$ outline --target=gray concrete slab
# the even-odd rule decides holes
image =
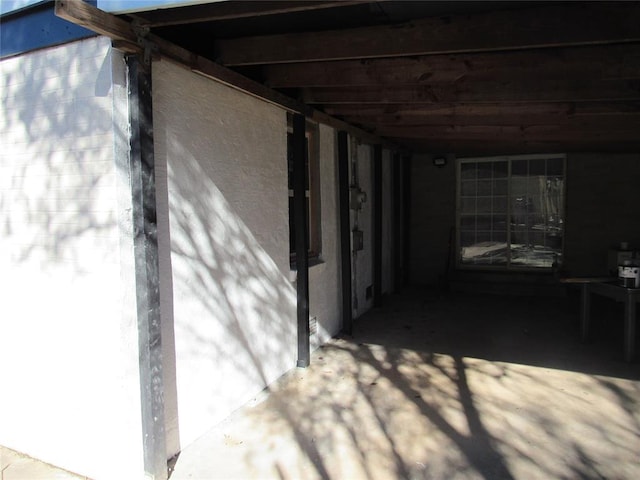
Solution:
[[[19,453],[4,447],[0,446],[0,480],[89,480],[85,477],[81,476],[66,471],[25,455]]]
[[[172,480],[199,479],[514,479],[585,478],[640,479],[640,371],[638,363],[626,364],[622,356],[622,317],[615,305],[601,304],[594,315],[595,338],[589,345],[579,342],[577,298],[552,299],[463,295],[435,296],[422,291],[391,298],[385,306],[355,321],[353,338],[339,338],[314,353],[311,368],[294,370],[274,386],[270,392],[239,411],[181,453],[173,467]]]
[[[597,479],[640,479],[640,362],[625,363],[622,350],[622,312],[619,305],[604,300],[593,302],[593,339],[585,345],[579,341],[578,297],[556,298],[478,296],[464,294],[436,295],[420,290],[389,298],[383,306],[356,320],[353,337],[338,338],[314,353],[309,369],[296,369],[193,444],[186,446],[172,465],[171,480],[250,479]],[[78,480],[83,478],[0,446],[0,480]]]

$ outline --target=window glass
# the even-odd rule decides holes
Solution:
[[[309,248],[308,253],[309,258],[316,258],[320,255],[321,241],[320,218],[320,190],[319,167],[319,155],[317,143],[317,125],[308,122],[306,127],[305,172],[305,188],[307,219],[307,223],[305,231]],[[289,207],[290,258],[293,267],[295,264],[295,251],[296,247],[295,236],[295,220],[293,210],[293,135],[290,129],[287,134],[287,159],[288,173]]]
[[[459,179],[459,246],[458,259],[461,264],[468,265],[532,268],[549,268],[562,262],[564,215],[564,156],[528,156],[496,159],[478,159],[460,160]]]

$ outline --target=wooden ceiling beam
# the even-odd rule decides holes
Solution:
[[[230,66],[407,56],[493,51],[635,42],[640,41],[640,2],[570,2],[565,4],[523,9],[422,19],[402,24],[327,31],[222,39],[215,42],[218,62]]]
[[[544,81],[531,81],[524,82],[505,82],[489,81],[465,83],[461,82],[450,85],[384,87],[314,88],[302,88],[300,99],[306,104],[410,104],[457,103],[537,102],[604,101],[634,100],[640,100],[640,82],[635,80],[574,81],[570,80]]]
[[[488,141],[466,140],[410,139],[402,141],[407,149],[418,152],[429,152],[437,154],[453,153],[459,158],[467,156],[522,154],[529,153],[588,152],[606,152],[637,153],[640,149],[640,140],[634,140],[613,142],[594,139],[582,139],[578,141],[562,141],[524,140],[504,139]]]
[[[518,126],[507,126],[473,125],[468,126],[456,125],[424,126],[389,126],[377,128],[375,133],[386,137],[406,139],[422,139],[476,141],[488,141],[514,139],[542,141],[577,141],[590,139],[604,141],[622,141],[639,140],[640,121],[621,123],[605,128],[600,124],[568,126],[562,125],[536,125],[524,127]]]
[[[156,55],[160,55],[194,71],[249,94],[299,113],[308,113],[311,108],[261,84],[253,81],[223,66],[204,58],[150,33],[143,37],[138,35],[133,25],[127,21],[96,8],[91,5],[80,0],[56,0],[55,7],[55,14],[59,17],[103,35],[110,37],[119,47],[131,53],[142,53],[144,49],[141,40],[147,41],[149,47],[154,46]]]
[[[155,47],[154,54],[174,62],[182,67],[272,104],[276,105],[288,111],[300,113],[317,121],[345,131],[367,143],[380,144],[392,149],[396,146],[361,129],[328,115],[272,89],[208,59],[197,55],[154,34],[150,33],[143,37],[149,46]],[[80,0],[55,0],[55,14],[59,17],[108,37],[131,53],[142,54],[143,48],[138,41],[142,38],[136,34],[135,28],[128,22],[94,7]]]
[[[640,114],[640,101],[624,101],[620,102],[588,102],[520,103],[515,102],[493,103],[462,103],[416,104],[403,104],[341,105],[324,104],[323,110],[328,113],[340,115],[359,116],[365,117],[369,116],[396,115],[421,117],[436,116],[474,116],[512,114],[524,115],[528,114],[545,115],[553,115],[560,114],[577,116],[581,115]]]
[[[633,122],[640,127],[640,113],[633,115],[628,114],[624,115],[616,114],[576,116],[558,113],[554,114],[514,114],[499,113],[486,115],[435,115],[419,116],[415,115],[405,116],[392,114],[372,117],[342,116],[343,120],[351,124],[366,126],[375,125],[380,128],[385,128],[391,126],[413,127],[428,126],[517,126],[524,127],[548,125],[555,125],[570,126],[576,124],[584,125],[597,124],[602,128],[603,124],[609,127],[618,124],[623,124],[627,122]]]
[[[266,85],[277,88],[392,85],[419,85],[445,83],[463,79],[485,80],[495,78],[506,79],[549,78],[640,79],[640,44],[622,44],[605,46],[589,46],[573,48],[541,49],[530,51],[435,55],[393,58],[265,65],[261,71]]]
[[[551,116],[563,115],[573,117],[585,116],[634,115],[640,115],[640,101],[624,101],[622,102],[568,102],[546,103],[516,103],[512,102],[498,103],[453,104],[449,103],[433,104],[381,104],[359,105],[327,104],[323,105],[323,109],[327,114],[366,119],[372,117],[393,117],[398,116],[406,118],[425,119],[432,117],[479,117],[505,115],[524,116],[528,115]]]
[[[448,103],[418,104],[368,104],[364,105],[338,104],[324,104],[323,109],[327,114],[365,118],[372,117],[397,116],[422,118],[450,116],[473,116],[498,115],[510,112],[517,114],[544,114],[548,115],[567,114],[577,108],[575,103],[569,102],[560,102],[556,103],[494,103],[462,104]],[[617,108],[611,105],[610,109]]]
[[[136,13],[134,16],[141,26],[147,26],[153,28],[158,27],[189,24],[213,21],[225,20],[300,12],[314,10],[348,6],[367,2],[360,0],[322,1],[273,1],[269,0],[257,1],[244,1],[220,2],[167,9],[160,9]]]

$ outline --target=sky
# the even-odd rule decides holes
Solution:
[[[39,0],[0,0],[0,14],[4,13],[21,8],[24,6],[35,3],[38,3]]]
[[[142,10],[179,5],[182,4],[184,5],[198,3],[205,3],[212,0],[97,0],[97,4],[100,9],[111,12],[120,12],[134,10]],[[41,2],[43,0],[0,0],[0,14],[12,11],[23,7]]]

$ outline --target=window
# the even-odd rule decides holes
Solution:
[[[562,264],[564,215],[564,155],[529,155],[524,156],[472,159],[461,159],[458,163],[457,218],[457,239],[458,265],[464,267],[480,266],[500,269],[517,268],[549,268]]]
[[[308,258],[313,259],[319,258],[321,251],[320,206],[319,152],[317,125],[307,121],[305,134],[306,140],[306,156],[305,160],[306,170],[306,197],[307,219],[306,233],[308,242]],[[290,237],[290,257],[292,266],[295,265],[295,222],[293,210],[293,135],[291,126],[289,126],[287,134],[288,189],[289,193],[289,215]]]

